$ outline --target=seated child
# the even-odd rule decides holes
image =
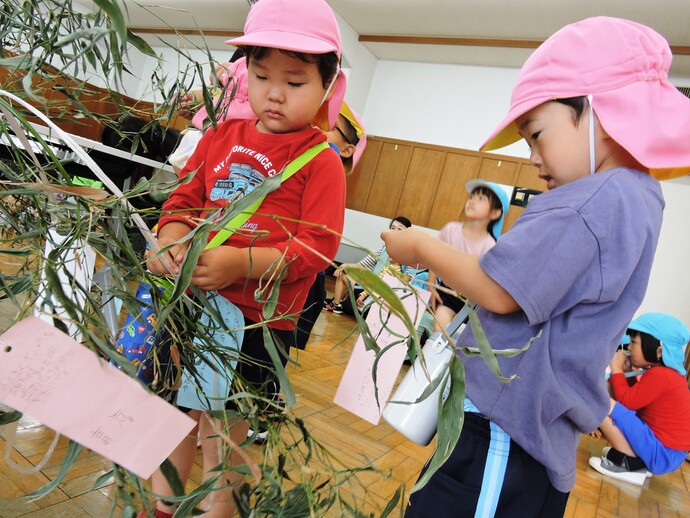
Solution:
[[[323,308],[336,314],[342,314],[344,311],[343,303],[349,298],[348,293],[348,288],[350,281],[344,273],[344,267],[349,265],[345,263],[338,268],[334,272],[335,279],[334,294],[333,298],[324,300]],[[369,254],[357,264],[372,271],[377,274],[380,274],[382,269],[388,264],[388,256],[385,246],[383,246],[373,254]],[[403,230],[412,226],[410,220],[403,216],[398,216],[389,223],[389,230]],[[355,296],[358,297],[363,289],[355,287]]]
[[[502,232],[504,219],[509,209],[509,201],[506,191],[495,183],[477,179],[468,181],[465,186],[470,196],[465,204],[463,222],[449,222],[441,230],[439,234],[440,240],[451,245],[464,253],[480,256],[492,248]],[[464,301],[453,294],[436,288],[436,281],[442,288],[448,288],[438,276],[430,270],[429,279],[429,288],[432,293],[431,302],[432,307],[435,311],[434,331],[439,331],[445,328],[464,305]]]
[[[690,338],[690,331],[679,319],[663,313],[645,313],[631,322],[626,333],[631,337],[627,353],[623,350],[617,351],[610,365],[611,371],[610,383],[615,399],[611,399],[611,411],[599,428],[613,446],[605,449],[601,457],[591,457],[589,463],[594,469],[605,475],[641,486],[649,474],[647,470],[654,474],[664,474],[677,469],[686,457],[690,448],[690,397],[684,364],[684,349]],[[626,379],[625,373],[637,368],[648,368],[639,378]]]

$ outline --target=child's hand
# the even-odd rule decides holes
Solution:
[[[229,70],[232,66],[232,62],[225,62],[215,65],[214,71],[209,78],[210,84],[215,84],[215,80],[223,84],[226,79]]]
[[[177,100],[178,104],[177,111],[179,116],[189,119],[192,119],[199,107],[200,100],[202,97],[202,92],[199,90],[195,90],[186,92],[180,95]]]
[[[431,293],[430,302],[432,306],[432,309],[436,310],[438,306],[443,304],[441,297],[437,290],[435,286],[428,286],[428,288]]]
[[[418,250],[422,249],[423,243],[426,239],[433,238],[428,234],[416,228],[408,228],[404,230],[388,230],[381,232],[381,238],[386,244],[386,250],[392,262],[408,265],[418,269],[426,267],[420,264]]]
[[[155,253],[151,250],[147,250],[144,256],[147,262],[147,267],[150,272],[158,275],[171,274],[178,274],[180,266],[186,252],[187,246],[179,245],[173,247],[158,254]],[[164,239],[157,240],[158,246],[161,250],[175,243],[175,239]],[[171,272],[170,268],[167,265],[173,268]]]
[[[175,246],[158,254],[151,250],[147,250],[144,255],[147,262],[147,267],[151,273],[158,274],[178,274],[180,266],[183,260],[188,246],[184,244]],[[160,230],[157,242],[159,249],[163,249],[172,245],[182,238],[191,230],[189,226],[179,222],[174,222],[168,224]],[[171,267],[172,271],[168,268],[167,264]]]
[[[192,273],[191,283],[205,290],[218,290],[227,287],[245,275],[246,250],[241,249],[229,246],[221,246],[202,251],[200,255],[197,264]]]
[[[337,278],[341,277],[344,273],[344,267],[347,266],[351,266],[351,264],[347,263],[342,263],[334,272],[334,277]]]
[[[628,372],[632,370],[632,365],[630,359],[627,355],[626,351],[622,350],[618,350],[615,354],[610,363],[611,374]]]

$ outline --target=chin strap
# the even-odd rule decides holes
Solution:
[[[590,166],[590,175],[596,173],[595,153],[594,130],[594,118],[592,102],[593,98],[593,94],[588,94],[587,98],[589,105],[589,144]]]

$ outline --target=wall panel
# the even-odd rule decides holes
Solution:
[[[511,160],[498,159],[486,156],[482,160],[478,177],[484,180],[511,186],[515,185],[515,181],[519,166],[515,159]]]
[[[481,158],[476,155],[465,154],[448,152],[444,166],[441,179],[434,197],[435,201],[429,215],[427,227],[437,229],[451,221],[457,221],[463,212],[465,203],[468,198],[468,194],[465,188],[465,184],[468,180],[476,178]]]
[[[396,214],[408,217],[413,224],[427,227],[430,214],[436,202],[435,196],[437,191],[447,152],[420,148],[415,148],[412,155],[406,178],[401,194]]]
[[[398,207],[403,186],[405,182],[413,149],[413,145],[406,145],[390,143],[383,143],[376,169],[373,175],[371,187],[364,212],[378,215],[383,217],[392,218],[396,216],[396,211]]]
[[[468,194],[464,185],[469,179],[480,178],[502,184],[538,190],[544,190],[543,181],[538,179],[536,170],[527,160],[506,156],[374,136],[369,136],[367,148],[357,168],[348,178],[347,208],[387,218],[405,214],[415,224],[433,229],[439,229],[448,222],[460,219]],[[525,208],[512,205],[506,217],[505,231],[518,218]]]

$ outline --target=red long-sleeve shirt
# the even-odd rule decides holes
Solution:
[[[637,415],[646,422],[660,442],[669,448],[682,451],[690,451],[690,392],[686,379],[675,370],[664,366],[656,366],[647,370],[637,381],[630,386],[623,373],[613,374],[610,378],[610,382],[613,389],[615,399],[627,408],[636,411]]]
[[[343,229],[346,191],[345,178],[340,158],[330,149],[326,149],[265,198],[259,209],[242,227],[255,232],[236,232],[223,245],[239,247],[271,247],[286,251],[287,273],[281,282],[275,315],[296,313],[301,310],[316,274],[327,267],[328,262],[310,250],[314,249],[330,260],[335,257],[341,238],[323,227],[341,233]],[[206,132],[179,177],[184,177],[196,170],[189,181],[177,187],[163,207],[164,214],[159,221],[159,228],[172,221],[182,221],[194,227],[194,218],[202,218],[202,209],[217,209],[232,201],[238,190],[279,173],[285,165],[314,145],[326,140],[323,134],[312,128],[286,134],[265,134],[256,130],[256,120],[230,120]],[[261,321],[262,304],[254,300],[255,289],[259,288],[259,281],[243,278],[219,292],[240,308],[245,316],[255,321]],[[294,320],[283,319],[270,324],[277,329],[294,329]],[[288,219],[277,220],[266,215],[278,215]],[[298,238],[300,242],[289,239],[289,234]],[[310,225],[306,222],[317,223],[322,226]]]

